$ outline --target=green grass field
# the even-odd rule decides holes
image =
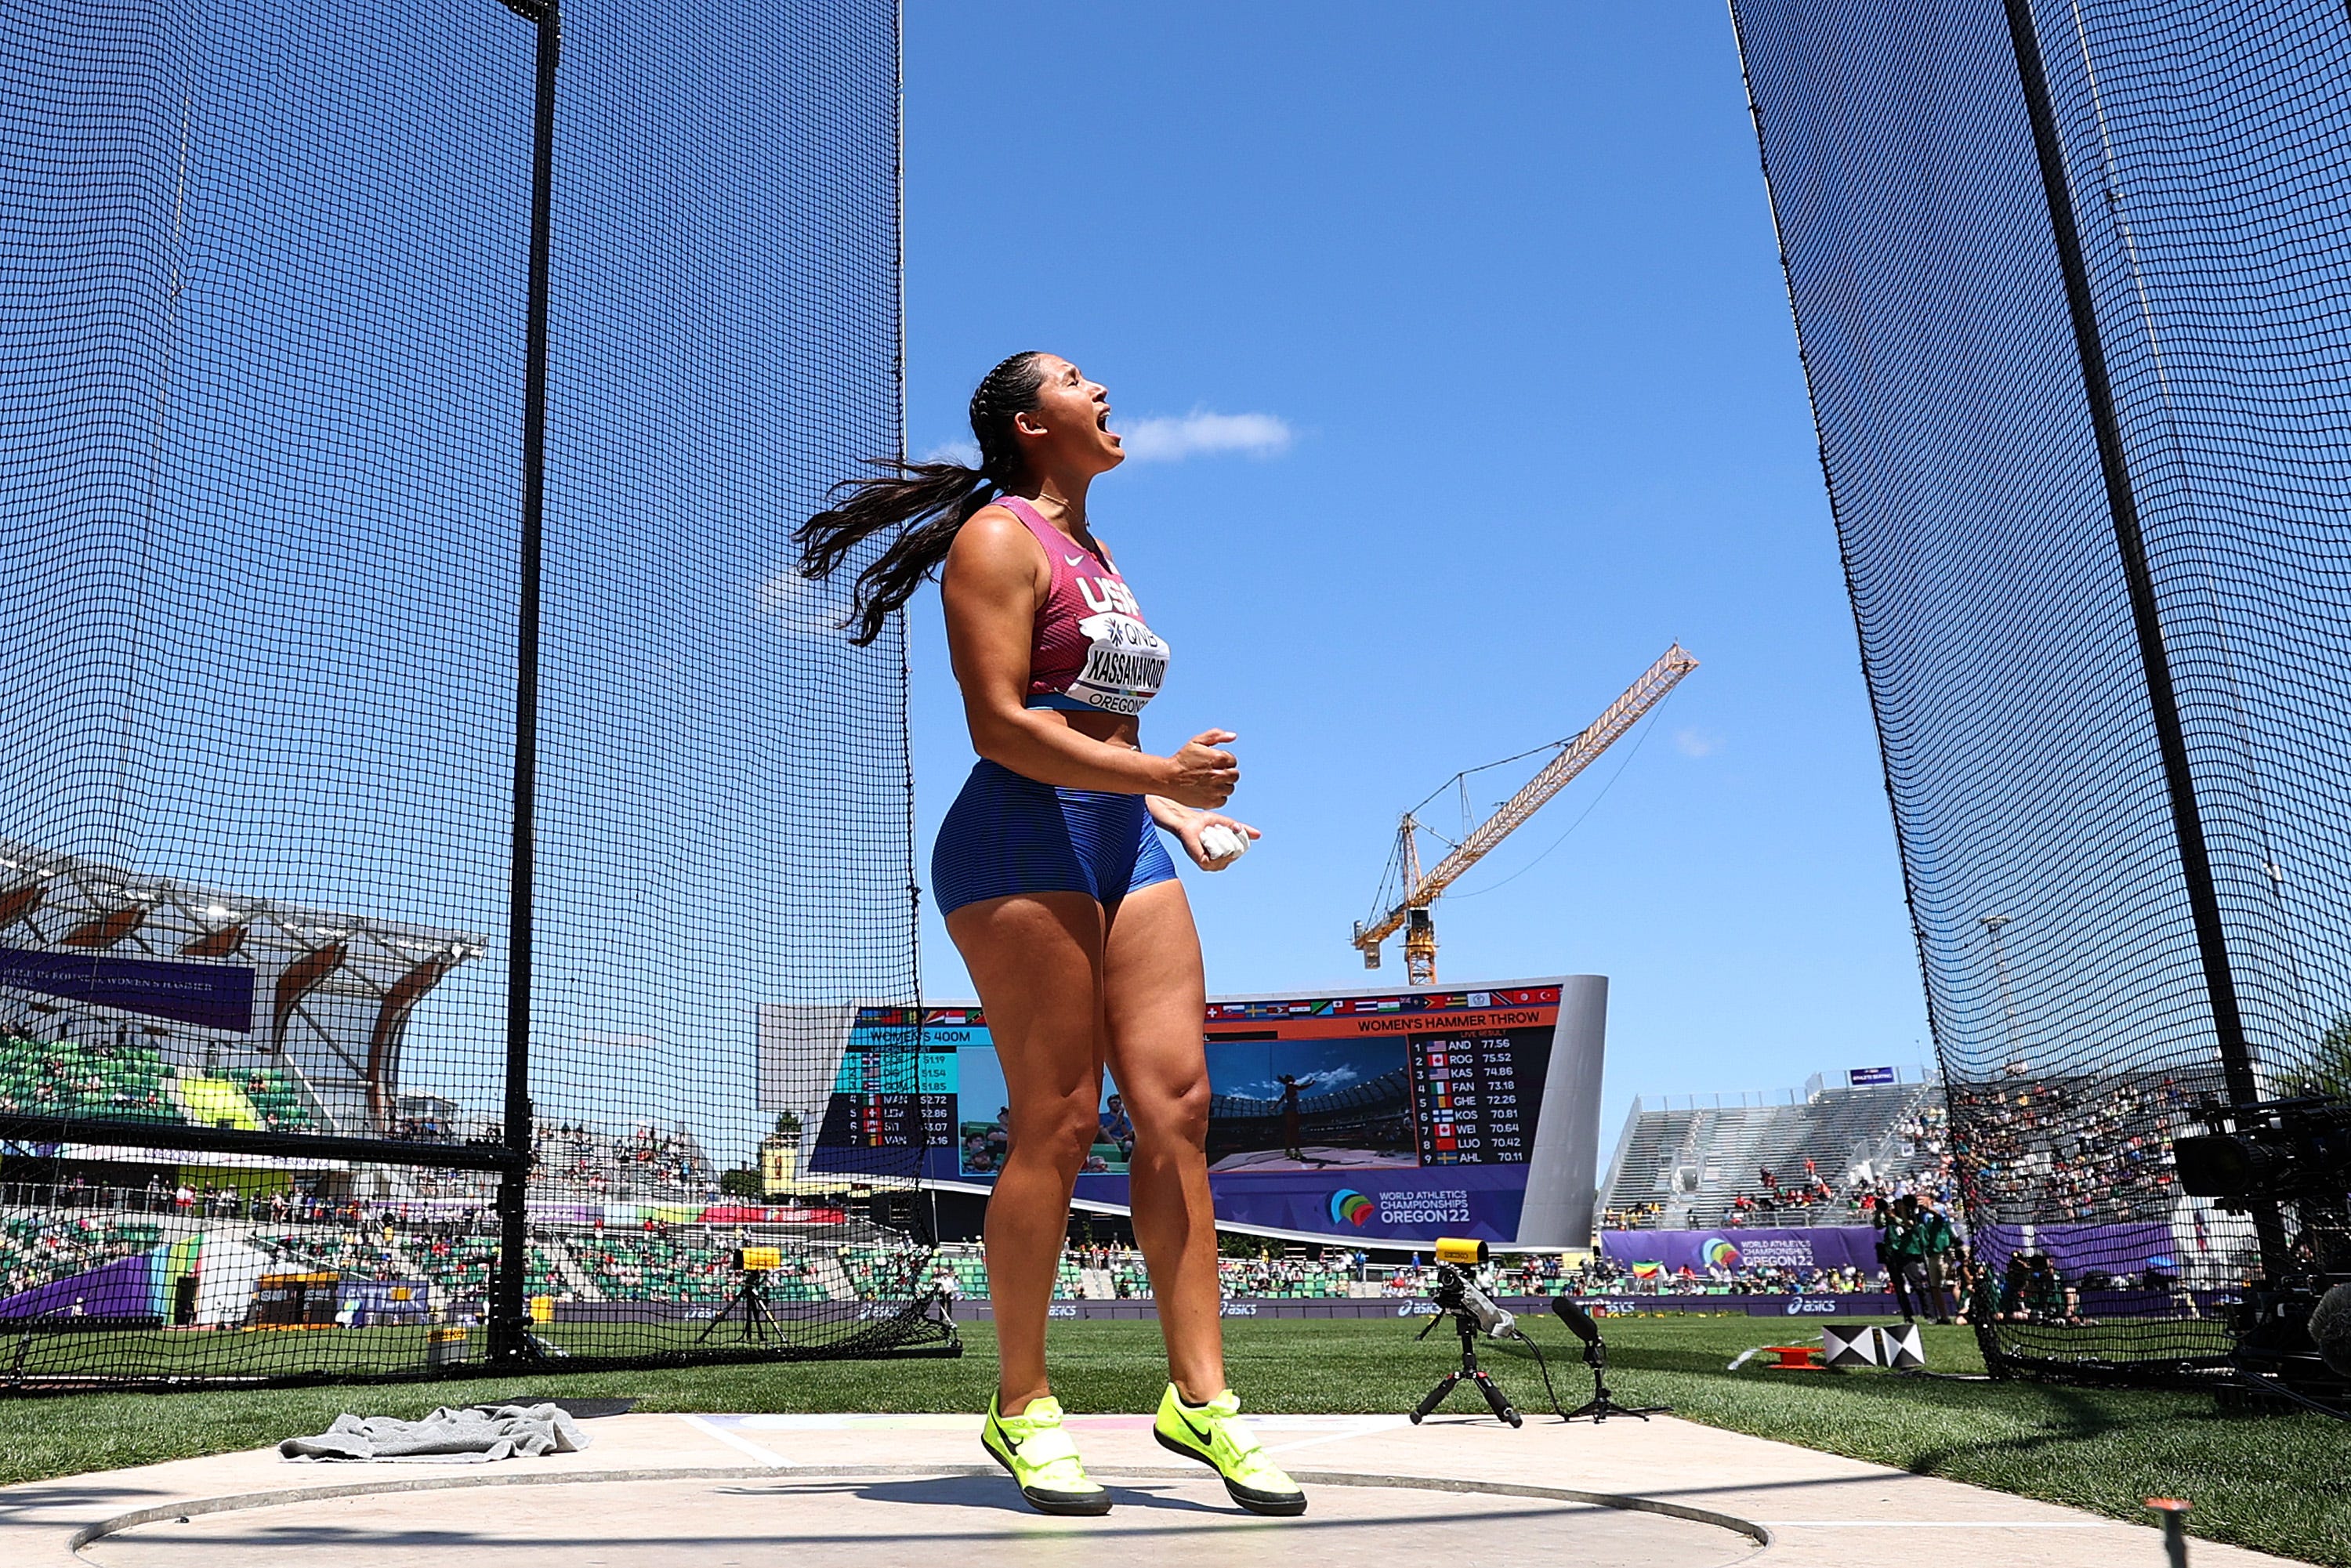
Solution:
[[[1771,1319],[1615,1319],[1609,1326],[1616,1392],[1628,1401],[1673,1404],[1678,1414],[1713,1425],[2139,1521],[2143,1498],[2175,1494],[2193,1500],[2196,1533],[2311,1562],[2351,1567],[2351,1428],[2316,1416],[2252,1418],[2220,1416],[2207,1396],[1901,1378],[1877,1374],[1801,1376],[1724,1368],[1738,1351],[1787,1335]],[[436,1406],[526,1392],[640,1396],[647,1411],[980,1410],[995,1374],[992,1333],[968,1324],[961,1360],[771,1364],[271,1391],[78,1396],[0,1401],[0,1481],[13,1482],[246,1448],[318,1429],[344,1409],[412,1416]],[[1384,1320],[1228,1322],[1230,1375],[1251,1409],[1294,1412],[1405,1411],[1449,1364],[1450,1339],[1412,1343],[1413,1324]],[[1079,1412],[1150,1409],[1163,1385],[1155,1323],[1091,1322],[1054,1325],[1057,1390]],[[1522,1408],[1543,1404],[1531,1358],[1500,1344],[1487,1358]],[[1929,1365],[1951,1373],[1980,1370],[1968,1330],[1927,1329]],[[1564,1398],[1583,1371],[1562,1350]],[[1547,1322],[1533,1328],[1547,1346],[1565,1337]]]

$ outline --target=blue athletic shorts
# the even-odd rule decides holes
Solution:
[[[1044,784],[981,758],[948,810],[935,843],[931,864],[932,894],[942,915],[967,904],[1016,894],[1057,891],[1082,892],[1108,906],[1138,888],[1176,878],[1176,871],[1142,796],[1059,788]]]

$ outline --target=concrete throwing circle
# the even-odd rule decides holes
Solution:
[[[482,1568],[482,1564],[561,1562],[578,1568],[772,1568],[779,1549],[816,1553],[828,1568],[962,1561],[980,1550],[996,1568],[1097,1568],[1103,1563],[1148,1561],[1154,1568],[1241,1568],[1294,1561],[1301,1547],[1335,1561],[1474,1561],[1483,1568],[1648,1568],[1660,1561],[1688,1568],[1737,1564],[1762,1548],[1729,1525],[1620,1506],[1387,1477],[1310,1484],[1311,1511],[1300,1520],[1259,1519],[1235,1509],[1213,1478],[1096,1470],[1116,1507],[1102,1519],[1055,1520],[1029,1510],[1001,1474],[925,1472],[585,1479],[521,1485],[475,1484],[335,1496],[277,1494],[214,1501],[214,1511],[101,1527],[79,1554],[100,1568],[293,1568],[331,1560],[399,1563],[401,1568]]]

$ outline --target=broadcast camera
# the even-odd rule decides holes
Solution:
[[[2265,1271],[2231,1314],[2236,1341],[2231,1359],[2241,1371],[2339,1406],[2351,1403],[2351,1102],[2312,1090],[2297,1096],[2233,1107],[2209,1100],[2199,1113],[2208,1131],[2175,1138],[2172,1146],[2180,1188],[2189,1196],[2213,1199],[2222,1210],[2252,1214],[2263,1231]],[[2283,1243],[2283,1205],[2294,1205],[2298,1232],[2287,1257],[2276,1257]]]
[[[1416,1426],[1460,1384],[1468,1381],[1482,1395],[1494,1416],[1516,1428],[1524,1419],[1478,1361],[1477,1342],[1480,1336],[1523,1339],[1513,1318],[1479,1287],[1468,1270],[1486,1262],[1488,1252],[1484,1241],[1440,1238],[1435,1247],[1437,1280],[1428,1291],[1441,1316],[1432,1317],[1416,1339],[1424,1339],[1443,1317],[1450,1316],[1460,1340],[1461,1365],[1440,1380],[1408,1416]]]
[[[2208,1133],[2174,1138],[2173,1150],[2182,1190],[2189,1196],[2216,1198],[2223,1208],[2242,1211],[2249,1204],[2314,1199],[2340,1207],[2351,1187],[2351,1102],[2314,1093],[2241,1106],[2226,1106],[2209,1101],[2199,1113]]]
[[[1441,1311],[1472,1322],[1477,1331],[1495,1339],[1512,1338],[1516,1318],[1485,1293],[1468,1270],[1486,1261],[1486,1244],[1481,1241],[1439,1239],[1435,1247],[1437,1282],[1430,1288],[1429,1296]]]
[[[706,1342],[721,1324],[735,1319],[740,1338],[764,1344],[771,1335],[782,1333],[782,1326],[772,1311],[766,1277],[783,1266],[782,1249],[775,1246],[741,1246],[730,1250],[726,1259],[728,1269],[740,1272],[742,1280],[737,1293],[705,1327],[696,1343]]]

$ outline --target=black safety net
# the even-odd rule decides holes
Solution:
[[[1886,768],[1978,1264],[1977,1318],[1997,1364],[2041,1372],[2160,1373],[2220,1365],[2247,1284],[2283,1263],[2250,1218],[2183,1195],[2168,1147],[2207,1098],[2231,1103],[2351,1083],[2351,16],[2338,1],[1739,0],[1734,8]]]
[[[571,0],[559,20],[488,0],[316,12],[281,0],[30,0],[0,10],[0,1362],[10,1387],[128,1379],[382,1375],[487,1364],[867,1351],[939,1336],[914,1299],[925,1248],[904,1224],[917,1150],[877,1152],[852,1186],[812,1175],[808,1155],[854,1008],[916,1001],[903,639],[849,645],[842,588],[800,580],[788,533],[861,458],[902,449],[897,14],[888,0],[726,8]],[[533,632],[524,623],[527,409],[543,396],[542,589]],[[535,149],[551,145],[544,292],[533,288]],[[536,801],[527,906],[514,897],[517,810]]]

